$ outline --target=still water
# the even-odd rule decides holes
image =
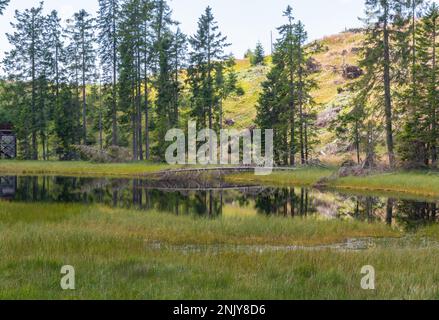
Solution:
[[[113,207],[130,208],[147,212],[152,210],[180,215],[188,215],[203,216],[214,219],[222,216],[235,215],[249,216],[254,215],[275,215],[287,218],[306,217],[333,219],[356,219],[364,221],[379,221],[396,226],[407,231],[415,231],[418,227],[439,222],[439,201],[423,201],[363,195],[356,195],[302,188],[273,188],[258,186],[236,186],[223,183],[211,187],[188,185],[167,185],[163,183],[136,179],[77,178],[71,177],[20,177],[9,176],[0,178],[0,197],[3,201],[61,203],[101,204]]]

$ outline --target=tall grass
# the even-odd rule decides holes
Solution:
[[[368,191],[375,191],[392,192],[407,193],[417,195],[439,197],[439,173],[427,172],[401,172],[399,173],[383,174],[364,177],[350,177],[338,179],[331,184],[338,188],[359,190]]]
[[[384,225],[349,221],[310,220],[253,216],[248,217],[230,216],[214,220],[184,216],[117,209],[100,206],[89,207],[80,205],[3,203],[0,208],[0,298],[17,299],[204,299],[368,299],[392,298],[413,299],[423,298],[430,299],[439,298],[439,271],[436,265],[439,255],[438,249],[395,248],[389,249],[379,248],[361,252],[345,252],[329,250],[266,251],[250,250],[228,250],[229,246],[248,245],[284,245],[303,244],[308,245],[337,242],[350,237],[397,237],[399,233]],[[365,291],[360,288],[361,268],[365,265],[374,265],[377,273],[377,291]],[[76,272],[76,291],[63,291],[60,287],[60,270],[63,265],[73,265]],[[207,245],[206,250],[197,249]],[[193,248],[188,245],[199,245]]]

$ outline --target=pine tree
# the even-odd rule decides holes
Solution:
[[[165,135],[168,130],[177,126],[178,122],[178,93],[180,89],[178,80],[179,66],[178,60],[181,56],[181,46],[184,46],[185,39],[179,30],[179,37],[170,29],[177,24],[171,18],[172,12],[166,2],[162,0],[155,1],[153,25],[152,23],[154,46],[154,66],[155,78],[154,85],[157,91],[157,95],[155,103],[156,107],[156,120],[155,124],[157,144],[155,146],[153,151],[155,156],[163,161],[167,145],[165,142]]]
[[[364,44],[364,58],[361,62],[361,65],[366,71],[363,88],[371,93],[375,93],[374,97],[378,102],[384,106],[385,122],[386,141],[389,164],[391,167],[395,167],[396,161],[394,147],[393,109],[392,92],[392,84],[396,80],[391,76],[395,74],[393,67],[397,65],[399,59],[405,55],[398,55],[398,51],[393,48],[398,32],[398,21],[401,17],[401,2],[396,0],[366,0],[366,17],[365,22],[367,27],[366,32],[366,40]]]
[[[262,42],[258,42],[255,49],[250,58],[251,65],[255,66],[258,65],[264,65],[265,55],[264,49],[261,43]]]
[[[66,65],[65,56],[65,50],[63,40],[63,32],[58,14],[56,11],[52,11],[46,18],[45,22],[44,41],[45,45],[44,49],[46,53],[47,73],[49,91],[48,100],[49,105],[48,108],[48,120],[51,124],[55,118],[64,116],[57,112],[61,103],[60,91],[62,82],[67,81],[63,65]],[[54,132],[48,132],[42,135],[47,137],[46,150],[45,154],[48,156],[50,154],[49,147],[49,141],[50,135]],[[43,154],[44,152],[44,146],[43,148]]]
[[[267,80],[262,83],[262,92],[259,98],[257,106],[257,119],[256,123],[260,129],[274,129],[274,160],[276,164],[288,164],[289,146],[288,142],[289,120],[290,120],[288,102],[289,96],[288,77],[285,71],[285,64],[281,52],[275,51],[272,58],[273,62],[273,66],[267,76]]]
[[[425,15],[420,22],[416,32],[416,38],[414,42],[416,44],[412,78],[411,85],[409,89],[412,99],[412,108],[408,110],[405,126],[401,138],[402,143],[400,152],[403,160],[417,166],[425,166],[431,163],[435,167],[437,163],[437,144],[438,140],[437,127],[437,89],[438,85],[437,54],[438,41],[437,43],[439,10],[437,5],[433,3],[429,7]]]
[[[16,22],[12,23],[12,26],[15,30],[13,34],[7,34],[8,39],[13,48],[11,51],[7,53],[4,61],[5,69],[13,80],[29,84],[30,98],[30,110],[24,111],[24,109],[22,114],[25,119],[21,119],[27,124],[31,139],[30,145],[28,142],[28,137],[23,137],[25,147],[24,154],[24,158],[38,160],[38,146],[39,120],[42,115],[43,110],[38,108],[38,94],[39,80],[41,77],[39,65],[44,60],[44,43],[43,39],[44,23],[44,18],[42,14],[43,7],[41,3],[40,6],[25,10],[22,12],[16,10],[15,17]]]
[[[94,45],[95,38],[94,37],[94,18],[84,10],[80,10],[79,12],[74,14],[73,19],[69,21],[68,34],[70,38],[69,51],[73,56],[70,57],[72,62],[71,68],[74,73],[77,82],[76,85],[79,86],[78,82],[79,80],[82,91],[82,143],[87,145],[87,104],[86,87],[89,82],[93,80],[96,60]]]
[[[10,1],[11,0],[0,0],[0,15],[2,15],[4,10],[8,5]]]
[[[215,101],[218,97],[218,92],[214,89],[215,70],[222,70],[217,68],[217,64],[223,64],[227,57],[223,52],[228,45],[226,41],[228,39],[222,35],[212,13],[212,9],[207,7],[204,14],[200,17],[196,34],[191,37],[189,41],[193,51],[190,52],[188,75],[188,83],[190,84],[192,97],[192,116],[196,119],[198,124],[202,126],[206,126],[210,129],[217,129],[220,127],[219,122],[219,110],[215,110]]]
[[[145,132],[144,136],[145,156],[145,160],[150,160],[151,155],[150,144],[150,137],[151,115],[150,108],[151,110],[151,105],[149,97],[150,87],[150,74],[154,69],[152,65],[155,57],[154,40],[153,16],[156,5],[155,1],[145,0],[141,1],[143,21],[142,24],[142,36],[143,42],[141,51],[143,68],[142,69],[142,78],[144,93],[143,101],[145,118]]]
[[[275,140],[276,160],[278,164],[294,166],[296,150],[300,150],[300,156],[302,165],[308,163],[314,139],[314,125],[315,113],[312,108],[314,103],[310,93],[316,86],[315,82],[310,78],[306,66],[311,56],[307,51],[305,47],[307,36],[303,25],[300,21],[295,24],[291,6],[283,13],[288,22],[279,28],[281,37],[276,43],[273,55],[273,66],[268,76],[268,80],[263,85],[263,92],[257,106],[258,114],[258,125],[265,129],[275,129]]]
[[[290,116],[290,139],[289,162],[291,166],[295,166],[295,157],[297,149],[296,144],[296,101],[295,97],[296,93],[296,71],[297,73],[296,56],[297,40],[294,34],[295,25],[294,24],[293,10],[291,6],[288,6],[283,15],[287,19],[287,23],[278,28],[281,37],[276,46],[276,50],[282,55],[288,74],[288,79],[289,93],[288,100],[289,108],[288,112]]]
[[[99,30],[99,54],[103,72],[104,92],[108,97],[103,101],[105,101],[109,116],[111,120],[108,126],[109,131],[111,134],[111,140],[110,144],[114,146],[118,145],[117,118],[117,72],[119,59],[118,52],[118,32],[119,28],[120,2],[119,0],[99,0],[99,9],[97,23]]]
[[[173,60],[172,68],[174,76],[173,81],[174,86],[173,107],[173,114],[171,123],[177,127],[179,120],[180,94],[182,87],[180,79],[180,75],[183,70],[186,66],[187,41],[186,35],[182,33],[181,29],[177,28],[176,32],[172,36],[172,44],[170,50],[171,60]]]

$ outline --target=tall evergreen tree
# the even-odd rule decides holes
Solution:
[[[72,62],[71,67],[75,74],[75,75],[79,75],[82,94],[82,143],[87,145],[87,84],[94,79],[93,78],[95,68],[96,58],[94,46],[95,37],[94,36],[94,18],[84,10],[80,10],[79,12],[74,14],[73,19],[69,21],[68,34],[70,38],[69,51],[73,56],[70,57]]]
[[[109,97],[104,101],[106,102],[110,121],[108,128],[111,135],[111,145],[118,146],[117,115],[117,72],[119,59],[118,52],[118,37],[120,9],[120,0],[99,0],[99,9],[97,23],[99,30],[99,54],[103,72],[104,92]]]
[[[415,39],[413,42],[416,46],[414,52],[416,53],[413,60],[412,72],[408,92],[404,97],[411,103],[405,115],[404,129],[401,134],[400,156],[404,162],[408,163],[412,166],[418,166],[437,165],[437,145],[438,141],[437,124],[437,91],[438,85],[437,54],[438,40],[437,42],[438,26],[438,6],[433,2],[429,7],[424,17],[417,24]]]
[[[289,5],[284,13],[288,22],[279,28],[280,37],[275,46],[275,50],[273,54],[273,66],[266,81],[263,85],[263,91],[257,107],[258,111],[258,125],[264,129],[275,128],[275,138],[276,160],[278,164],[295,166],[296,161],[296,151],[300,151],[301,164],[307,164],[311,150],[313,131],[313,120],[315,115],[312,109],[313,103],[310,93],[316,84],[310,78],[306,66],[310,56],[305,47],[307,36],[303,25],[300,21],[295,24],[292,9]]]
[[[25,122],[28,125],[31,141],[29,145],[27,136],[23,137],[25,147],[24,154],[24,158],[38,160],[38,146],[39,120],[42,115],[43,110],[40,109],[38,103],[38,81],[42,75],[40,65],[43,61],[45,57],[43,36],[44,28],[44,18],[42,14],[43,7],[41,3],[38,7],[34,7],[23,11],[16,11],[15,16],[16,21],[11,24],[14,29],[14,34],[7,34],[9,42],[13,47],[11,51],[7,53],[4,61],[5,69],[9,74],[12,80],[19,81],[29,84],[30,98],[30,110],[24,112]]]
[[[225,48],[228,46],[227,39],[219,30],[218,25],[214,18],[211,7],[207,7],[204,14],[200,18],[198,22],[198,31],[189,40],[192,50],[189,58],[188,81],[191,87],[192,101],[192,115],[197,121],[200,126],[206,126],[210,129],[217,129],[220,127],[219,122],[219,112],[215,108],[215,101],[218,97],[218,92],[214,90],[215,70],[222,70],[222,68],[217,68],[217,64],[223,64],[227,57],[224,53]]]
[[[265,55],[264,49],[261,42],[258,42],[255,49],[250,58],[250,61],[253,66],[260,65],[264,65]]]
[[[278,28],[281,38],[276,45],[276,49],[282,56],[283,63],[284,63],[288,73],[288,79],[289,93],[288,98],[290,121],[290,139],[289,162],[291,166],[295,166],[295,156],[297,151],[296,142],[296,99],[295,99],[297,63],[296,57],[297,51],[297,39],[294,34],[295,25],[294,22],[293,10],[291,6],[288,6],[284,12],[284,16],[287,20],[287,23]]]
[[[364,44],[364,58],[361,62],[361,66],[366,69],[365,83],[363,88],[374,94],[373,98],[378,104],[384,106],[386,141],[389,165],[394,168],[396,164],[394,142],[394,109],[392,95],[392,90],[396,87],[391,85],[396,82],[395,75],[395,68],[400,60],[406,56],[398,51],[394,47],[399,30],[400,21],[404,4],[400,1],[394,0],[366,0],[366,40]]]

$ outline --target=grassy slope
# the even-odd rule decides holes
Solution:
[[[215,221],[167,215],[97,207],[0,203],[0,298],[83,298],[100,299],[104,298],[165,299],[302,299],[310,298],[337,299],[421,298],[439,299],[437,260],[439,256],[438,249],[395,248],[383,249],[377,248],[362,252],[343,252],[327,250],[307,251],[264,251],[252,250],[237,251],[227,247],[192,250],[188,247],[179,247],[188,244],[206,245],[211,244],[307,244],[337,241],[352,236],[399,236],[397,232],[383,225],[355,222],[307,220],[257,217],[245,218],[225,218]],[[74,265],[76,273],[76,291],[62,291],[59,287],[61,265]],[[360,289],[361,269],[363,265],[373,265],[377,272],[377,290],[372,292]],[[437,238],[437,228],[427,232]]]
[[[340,72],[343,63],[358,65],[358,55],[351,49],[361,47],[362,34],[342,33],[342,34],[326,37],[318,41],[326,50],[315,55],[314,57],[322,66],[322,71],[314,76],[319,86],[319,88],[312,93],[320,111],[337,101],[338,92],[337,89],[348,83],[342,76]],[[249,60],[238,60],[236,67],[240,82],[245,91],[245,95],[241,97],[233,97],[225,101],[224,105],[225,119],[233,119],[236,123],[235,128],[248,128],[253,124],[256,116],[256,111],[255,107],[261,90],[261,84],[264,80],[270,68],[270,58],[266,58],[266,66],[251,67]],[[347,52],[344,59],[342,54],[345,49]],[[339,72],[334,72],[334,66]]]

